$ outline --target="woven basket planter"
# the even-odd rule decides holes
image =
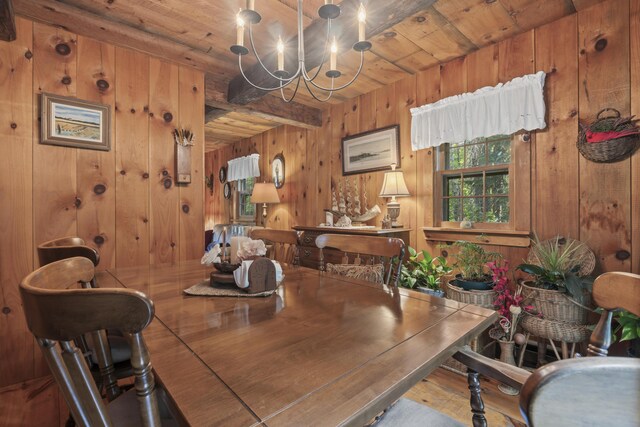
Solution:
[[[620,120],[620,112],[614,109],[607,108],[600,111],[597,115],[597,120],[588,126],[580,125],[581,127],[577,142],[577,147],[581,154],[587,159],[594,162],[603,163],[609,163],[622,160],[631,155],[638,145],[639,135],[632,135],[595,143],[589,143],[586,139],[586,130],[595,130],[600,126],[605,125],[611,125]],[[618,130],[627,130],[636,129],[632,121],[622,126]],[[602,117],[600,116],[607,111],[612,111],[615,115],[611,117]]]
[[[585,304],[581,305],[570,298],[563,292],[556,290],[546,290],[531,286],[531,282],[526,281],[522,283],[523,290],[522,294],[524,298],[524,303],[533,305],[543,316],[545,320],[570,323],[582,325],[586,324],[589,310],[587,307],[590,303],[590,297],[586,299]]]
[[[578,324],[553,321],[539,318],[535,316],[525,314],[520,322],[521,327],[527,332],[537,337],[570,343],[575,343],[582,342],[588,338],[591,334],[591,330],[588,326]]]
[[[477,305],[485,308],[494,309],[494,305],[493,305],[498,293],[493,290],[480,291],[476,290],[471,291],[467,291],[457,286],[447,283],[446,287],[446,293],[448,298],[459,302]]]

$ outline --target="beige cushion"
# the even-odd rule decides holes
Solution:
[[[350,278],[368,281],[381,284],[384,283],[384,264],[364,265],[342,264],[334,264],[328,263],[326,266],[326,272]]]

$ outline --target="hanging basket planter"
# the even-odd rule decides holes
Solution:
[[[597,120],[587,126],[580,123],[580,130],[577,143],[577,147],[581,154],[587,159],[594,162],[603,163],[610,163],[622,160],[630,156],[637,147],[640,140],[640,130],[637,126],[633,117],[622,118],[618,110],[611,108],[607,108],[600,111],[597,115]],[[614,113],[606,117],[602,116],[606,112]]]

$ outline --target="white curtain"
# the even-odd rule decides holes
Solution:
[[[524,129],[528,131],[545,128],[545,107],[543,91],[546,74],[541,71],[537,73],[516,78],[506,83],[491,87],[484,87],[474,92],[445,98],[434,103],[411,109],[412,118],[411,139],[413,151],[430,147],[435,147],[445,143],[460,143],[480,137],[487,137],[503,134],[508,135]]]
[[[251,154],[251,155],[230,160],[228,162],[227,180],[232,181],[243,180],[248,178],[260,176],[259,162],[260,154]]]

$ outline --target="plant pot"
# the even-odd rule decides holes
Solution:
[[[586,307],[590,305],[590,296],[582,306],[574,301],[567,295],[563,292],[559,290],[548,290],[535,287],[533,281],[526,281],[522,282],[523,290],[524,303],[533,305],[543,316],[546,320],[583,325],[587,323],[588,311]]]
[[[435,297],[444,298],[446,293],[442,290],[435,290],[425,287],[419,286],[415,288],[416,291],[430,295]]]
[[[476,281],[465,279],[464,280],[460,274],[458,274],[455,279],[451,281],[452,284],[461,288],[466,291],[477,290],[489,290],[494,287],[494,283],[492,279],[488,279],[483,281]]]

